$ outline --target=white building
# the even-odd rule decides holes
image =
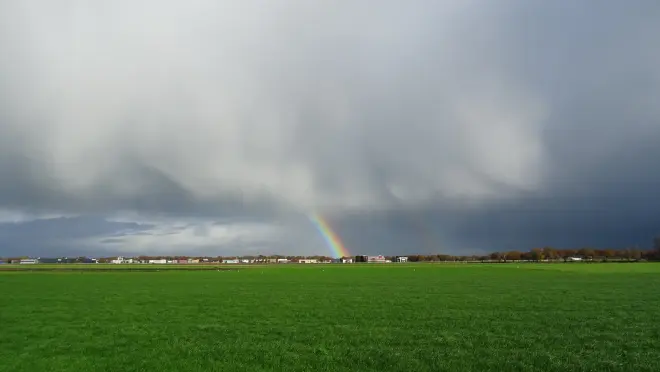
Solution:
[[[199,259],[188,259],[188,263],[191,264],[195,264],[199,263]]]
[[[239,260],[237,259],[230,259],[222,261],[226,264],[238,264],[239,262]]]
[[[408,262],[408,257],[404,256],[399,256],[395,259],[397,259],[397,262],[402,263]]]
[[[281,259],[277,259],[277,263],[288,263],[289,261],[288,259],[282,258]]]
[[[167,260],[165,259],[152,259],[148,261],[150,262],[148,263],[153,264],[166,264],[167,262]]]
[[[21,259],[20,262],[20,264],[37,264],[38,262],[38,260],[36,259]]]
[[[354,259],[352,258],[342,258],[341,261],[343,263],[353,263],[354,261]]]
[[[112,264],[131,264],[135,262],[133,258],[125,258],[121,256],[120,256],[116,259],[111,261]]]
[[[582,258],[580,257],[568,257],[568,261],[582,261]]]
[[[385,257],[381,255],[377,255],[379,256],[366,256],[366,262],[371,263],[385,263],[386,261]]]
[[[316,259],[299,259],[298,263],[318,263],[318,260]]]

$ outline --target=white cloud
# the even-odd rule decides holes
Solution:
[[[401,200],[432,200],[439,194],[481,197],[496,193],[490,179],[514,187],[537,187],[543,150],[539,135],[542,111],[532,88],[506,75],[506,50],[490,44],[486,33],[477,33],[466,49],[457,36],[467,22],[476,22],[461,2],[445,2],[442,7],[430,7],[424,2],[388,3],[376,9],[363,3],[348,4],[318,3],[308,7],[298,2],[260,3],[142,1],[68,2],[45,12],[41,1],[2,4],[17,21],[7,27],[21,37],[9,38],[11,79],[23,89],[5,93],[30,104],[12,111],[33,118],[16,129],[29,139],[30,148],[40,148],[56,181],[56,186],[79,198],[95,199],[99,183],[116,198],[129,198],[142,190],[124,170],[129,162],[154,167],[202,199],[240,190],[246,198],[254,198],[262,189],[300,208],[330,207],[373,208],[386,205],[391,197],[373,190],[392,188]],[[384,180],[371,179],[373,162],[387,170]],[[488,64],[474,64],[474,60],[488,56]]]
[[[75,214],[39,212],[29,212],[22,210],[10,209],[6,209],[0,208],[0,223],[20,223],[42,219],[52,219],[66,217],[72,217],[76,216]]]
[[[237,223],[220,225],[207,222],[195,224],[165,224],[146,229],[117,231],[111,236],[106,235],[78,240],[76,244],[80,246],[90,245],[99,246],[105,246],[108,251],[130,254],[163,254],[178,255],[206,253],[227,254],[249,251],[256,248],[262,250],[270,243],[279,241],[281,232],[276,226],[268,224],[246,223]]]

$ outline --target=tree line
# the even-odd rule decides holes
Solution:
[[[430,255],[408,255],[408,261],[413,262],[438,261],[494,261],[498,262],[517,261],[543,261],[547,260],[554,261],[567,261],[574,257],[588,260],[611,261],[638,261],[642,260],[651,261],[660,261],[660,237],[656,237],[653,241],[653,248],[644,250],[636,247],[630,247],[622,249],[613,249],[609,248],[603,249],[591,248],[587,247],[576,249],[559,249],[551,247],[535,248],[528,251],[521,251],[515,250],[494,252],[484,255],[448,255],[444,254]]]
[[[660,256],[654,250],[624,249],[619,250],[611,249],[594,249],[590,248],[572,249],[557,249],[550,247],[536,248],[529,251],[511,251],[495,252],[485,255],[448,255],[444,254],[430,255],[408,255],[408,262],[439,261],[494,261],[498,262],[517,261],[544,261],[548,260],[555,261],[566,261],[575,257],[588,260],[593,259],[606,261],[611,260],[624,261],[657,260]]]

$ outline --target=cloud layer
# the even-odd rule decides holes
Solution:
[[[659,183],[652,166],[658,154],[654,141],[660,133],[660,52],[653,40],[660,32],[660,6],[648,0],[626,5],[619,2],[461,1],[380,2],[378,8],[365,1],[304,3],[295,1],[263,2],[171,1],[50,2],[0,2],[0,167],[0,209],[23,214],[77,214],[101,216],[138,215],[136,221],[165,215],[198,226],[180,230],[176,238],[155,239],[160,233],[123,238],[123,251],[132,246],[151,251],[169,241],[169,250],[239,249],[296,246],[300,251],[321,249],[303,215],[317,209],[345,228],[343,235],[362,251],[395,250],[475,250],[527,244],[587,244],[603,234],[577,208],[601,219],[608,212],[626,240],[633,244],[657,227],[652,196]],[[119,240],[105,233],[89,234],[93,247],[117,246]],[[572,233],[547,227],[558,214]],[[473,231],[506,238],[475,238]],[[169,231],[168,223],[154,228]]]

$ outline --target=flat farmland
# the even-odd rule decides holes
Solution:
[[[652,263],[612,264],[570,264],[519,264],[280,265],[240,267],[218,271],[181,270],[121,271],[50,271],[0,272],[0,371],[488,371],[660,371],[660,350],[660,265]]]

